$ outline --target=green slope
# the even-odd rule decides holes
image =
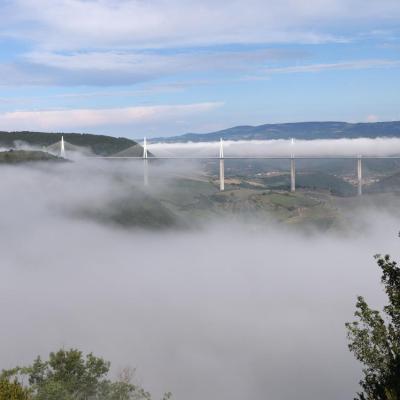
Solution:
[[[14,150],[9,150],[11,151],[6,151],[0,152],[0,164],[11,164],[28,162],[45,161],[65,161],[60,158],[45,152],[39,151]]]
[[[367,193],[372,193],[395,192],[400,192],[400,174],[399,172],[392,175],[383,178],[367,187],[365,187],[364,192]]]
[[[315,191],[322,190],[327,191],[336,196],[351,196],[356,194],[356,188],[342,179],[333,175],[320,172],[313,173],[300,173],[296,174],[296,188],[298,189],[317,190]],[[264,178],[261,180],[267,188],[279,190],[289,190],[290,186],[290,175],[287,174]]]
[[[86,147],[91,149],[94,154],[107,156],[114,154],[137,144],[135,141],[125,138],[100,135],[73,133],[62,133],[32,132],[24,131],[22,132],[0,132],[0,146],[9,147],[14,147],[16,142],[23,142],[33,146],[43,147],[44,146],[49,146],[61,140],[61,136],[63,136],[65,141],[73,145],[81,147]]]

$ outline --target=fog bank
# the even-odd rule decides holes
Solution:
[[[44,355],[62,346],[91,351],[112,361],[115,371],[127,365],[137,367],[139,381],[156,396],[167,390],[172,391],[175,399],[302,399],[306,400],[350,398],[354,395],[360,375],[360,367],[347,350],[344,323],[352,318],[356,295],[363,294],[373,306],[380,307],[383,297],[379,283],[379,272],[371,256],[378,252],[389,252],[397,256],[399,219],[376,211],[359,215],[370,228],[346,237],[334,234],[323,234],[312,238],[271,225],[262,229],[225,221],[212,221],[202,230],[151,232],[138,229],[125,230],[72,217],[69,211],[80,204],[95,206],[120,194],[121,186],[104,163],[83,169],[79,166],[65,165],[42,168],[0,168],[0,206],[3,211],[0,226],[1,238],[0,294],[2,313],[0,352],[0,369],[30,362],[38,354]]]
[[[400,138],[380,138],[372,139],[368,138],[348,139],[337,139],[298,140],[292,145],[290,140],[256,140],[224,141],[224,153],[225,157],[256,156],[266,156],[289,157],[293,151],[296,156],[355,156],[359,155],[392,156],[400,155]],[[198,157],[202,156],[215,157],[219,157],[219,142],[202,142],[196,143],[190,142],[188,143],[153,143],[148,146],[149,150],[158,156],[177,156]]]

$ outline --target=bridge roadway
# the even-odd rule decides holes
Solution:
[[[157,159],[166,160],[292,160],[290,159],[299,160],[340,160],[347,159],[354,160],[361,159],[365,160],[370,159],[400,159],[400,156],[377,156],[373,155],[361,156],[330,155],[322,156],[313,156],[295,156],[294,157],[288,156],[223,156],[225,157],[208,156],[149,156],[145,158],[141,156],[93,156],[88,158],[103,159],[134,159],[141,160],[145,159],[150,160],[159,160]]]

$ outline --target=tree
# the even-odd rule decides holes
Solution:
[[[376,255],[377,264],[382,270],[381,281],[388,298],[388,303],[383,309],[383,313],[370,308],[362,296],[357,299],[355,316],[357,321],[350,323],[346,323],[350,351],[354,353],[355,357],[364,365],[363,372],[364,376],[360,383],[363,391],[357,394],[357,398],[361,400],[400,400],[400,269],[395,261],[392,261],[389,255],[382,256]]]
[[[48,360],[44,361],[38,356],[31,366],[23,367],[17,367],[11,370],[3,371],[0,377],[0,382],[9,382],[10,378],[27,377],[29,389],[20,388],[31,394],[31,398],[25,397],[1,397],[0,391],[0,400],[108,400],[151,400],[151,395],[138,385],[133,384],[133,371],[126,368],[115,383],[107,378],[110,367],[109,362],[95,356],[91,353],[85,356],[78,349],[62,350],[50,354]],[[163,399],[168,400],[171,394],[167,393]]]
[[[80,350],[72,349],[70,350],[60,350],[55,353],[50,353],[49,361],[42,361],[40,357],[35,360],[32,366],[26,368],[22,368],[21,372],[27,374],[29,379],[29,383],[34,391],[37,400],[45,400],[52,399],[67,400],[71,399],[82,400],[90,399],[96,396],[101,382],[105,377],[109,371],[110,363],[94,356],[90,353],[85,358]]]

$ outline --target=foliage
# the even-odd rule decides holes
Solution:
[[[328,190],[332,195],[345,197],[348,196],[352,196],[356,194],[356,189],[349,183],[338,177],[328,173],[322,172],[308,172],[304,173],[298,173],[296,177],[296,188],[298,189],[302,188],[312,190]],[[262,180],[265,186],[272,189],[287,190],[290,188],[290,174],[282,175],[262,178]],[[326,169],[328,166],[320,166],[320,169]]]
[[[376,255],[377,262],[382,271],[381,281],[384,286],[388,299],[388,303],[383,310],[383,314],[370,308],[362,296],[358,297],[355,315],[358,320],[354,322],[346,324],[349,341],[349,349],[364,366],[364,378],[360,382],[363,392],[358,394],[358,400],[400,400],[400,269],[395,261],[392,261],[389,255],[382,256]]]
[[[0,391],[0,400],[71,400],[151,400],[151,395],[139,386],[132,383],[133,377],[133,371],[125,369],[117,381],[112,381],[107,378],[110,368],[110,363],[101,358],[95,356],[91,353],[85,356],[77,349],[66,350],[62,349],[54,353],[50,353],[48,361],[44,361],[38,356],[31,366],[15,368],[2,373],[0,382],[9,382],[10,377],[27,377],[29,388],[25,389],[20,386],[23,394],[31,393],[31,397],[1,397]],[[170,394],[168,393],[164,396],[165,400],[169,399]]]
[[[109,370],[109,363],[90,354],[83,358],[81,351],[72,349],[68,351],[61,350],[56,353],[51,353],[48,361],[42,361],[39,356],[34,362],[32,366],[23,370],[29,375],[29,382],[36,392],[38,400],[54,398],[69,400],[74,398],[79,399],[84,399],[92,397],[97,394],[98,390],[99,384]]]
[[[4,378],[0,380],[0,400],[29,400],[29,395],[28,390],[21,385],[17,380],[11,381]]]
[[[0,151],[0,163],[11,164],[28,162],[39,161],[65,161],[57,157],[48,153],[41,151],[14,150],[8,151]]]

